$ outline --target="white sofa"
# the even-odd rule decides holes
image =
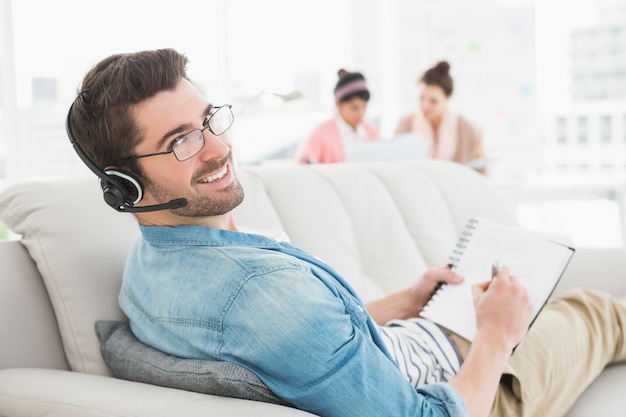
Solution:
[[[133,215],[117,213],[104,204],[96,177],[88,176],[23,182],[4,191],[0,197],[0,217],[21,239],[0,243],[0,415],[5,416],[203,416],[293,416],[309,414],[281,405],[191,392],[113,378],[102,357],[93,324],[99,320],[126,320],[117,306],[117,294],[126,253],[138,232]],[[285,229],[293,243],[326,260],[348,279],[366,300],[403,287],[420,275],[427,265],[444,265],[468,216],[479,215],[507,223],[516,223],[510,207],[481,176],[457,164],[432,161],[324,165],[316,166],[248,166],[237,169],[246,191],[245,203],[235,211],[238,223],[247,227]],[[619,295],[626,294],[626,251],[619,249],[578,249],[557,290],[580,285],[607,290]],[[609,366],[570,411],[568,417],[595,416],[623,416],[626,403],[626,365]]]

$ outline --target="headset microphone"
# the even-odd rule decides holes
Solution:
[[[138,180],[132,174],[115,169],[103,170],[98,167],[87,155],[77,142],[72,132],[70,122],[70,115],[73,107],[73,103],[70,107],[66,120],[66,131],[70,141],[75,151],[88,168],[99,177],[104,199],[107,204],[119,212],[135,212],[133,213],[177,209],[186,206],[188,202],[185,198],[174,199],[166,203],[154,205],[136,207],[135,205],[143,199],[143,190]]]
[[[121,212],[134,212],[132,213],[146,212],[164,210],[171,210],[180,208],[186,206],[188,202],[185,198],[179,198],[177,199],[173,199],[166,203],[154,205],[144,206],[134,207],[136,206],[121,206],[115,209]]]

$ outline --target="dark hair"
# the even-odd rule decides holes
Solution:
[[[181,79],[187,78],[186,71],[187,58],[173,49],[161,49],[155,50],[111,55],[98,63],[86,74],[78,91],[69,118],[73,134],[81,147],[93,162],[102,169],[111,166],[127,169],[137,175],[142,176],[136,160],[128,160],[122,159],[132,155],[133,150],[142,139],[142,134],[137,126],[132,113],[133,106],[155,95],[160,91],[173,90]]]
[[[338,72],[339,78],[334,89],[335,99],[340,102],[346,102],[352,100],[355,96],[366,101],[370,100],[370,93],[365,83],[365,78],[360,72],[349,72],[341,68]]]
[[[433,67],[424,72],[419,81],[425,84],[438,86],[440,86],[448,98],[452,95],[454,85],[452,77],[449,75],[450,65],[447,61],[440,61]]]

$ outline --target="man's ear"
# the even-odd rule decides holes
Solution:
[[[132,207],[141,201],[144,195],[142,186],[137,178],[129,172],[113,167],[107,167],[104,171],[106,179],[102,178],[101,184],[105,201],[114,208],[122,206],[128,207]]]

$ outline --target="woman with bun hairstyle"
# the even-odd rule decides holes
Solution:
[[[449,108],[448,101],[453,92],[453,78],[449,75],[450,65],[445,61],[440,61],[433,67],[424,72],[419,81],[422,86],[420,97],[420,109],[416,112],[403,118],[396,129],[395,134],[414,132],[431,141],[430,157],[454,161],[472,166],[480,172],[485,173],[485,165],[480,163],[485,157],[481,133],[479,129],[466,118]]]
[[[357,72],[348,72],[341,68],[338,72],[339,78],[334,89],[334,94],[337,111],[336,116],[316,127],[308,138],[302,144],[297,153],[297,161],[302,164],[325,163],[336,163],[349,161],[351,144],[361,141],[374,140],[378,138],[378,130],[371,123],[367,122],[364,118],[370,96],[364,76]]]

